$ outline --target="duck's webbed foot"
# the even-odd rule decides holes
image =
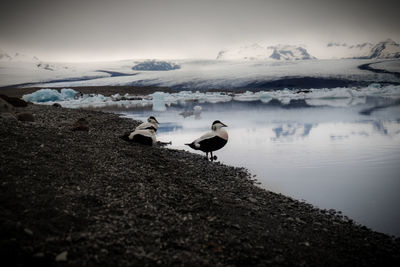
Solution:
[[[163,146],[172,145],[172,141],[168,142],[165,142],[157,141],[157,143],[159,146]]]
[[[211,151],[211,156],[210,160],[212,161],[217,160],[217,156],[213,156],[213,154]]]

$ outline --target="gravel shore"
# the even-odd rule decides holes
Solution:
[[[10,264],[5,266],[65,266],[143,266],[147,265],[272,266],[400,266],[400,240],[368,229],[356,224],[332,210],[320,210],[308,204],[257,187],[245,169],[209,162],[199,155],[156,146],[151,147],[127,143],[118,137],[136,126],[139,122],[103,112],[65,109],[59,107],[31,105],[18,110],[33,113],[36,122],[23,122],[7,118],[0,119],[0,205],[1,261]],[[89,131],[72,131],[73,124],[80,118],[85,118],[89,125]]]

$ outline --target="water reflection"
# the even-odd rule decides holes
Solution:
[[[307,123],[302,124],[296,123],[294,124],[290,123],[286,123],[272,129],[276,136],[275,140],[280,138],[282,137],[295,136],[299,136],[303,137],[308,136],[313,126],[313,124]]]
[[[190,150],[183,144],[193,140],[208,130],[212,121],[219,119],[228,125],[229,140],[227,145],[216,153],[219,160],[230,165],[247,167],[259,180],[266,189],[282,193],[326,209],[333,208],[341,211],[358,222],[379,231],[400,236],[400,210],[396,207],[400,200],[400,166],[400,107],[389,100],[369,100],[359,104],[311,107],[304,101],[290,101],[290,105],[284,105],[278,101],[233,101],[217,103],[180,102],[167,107],[165,112],[149,111],[150,110],[128,112],[124,115],[143,120],[154,114],[161,123],[157,134],[160,141],[167,142],[172,141],[172,148]],[[183,116],[182,112],[193,111],[195,106],[201,106],[201,116]],[[374,104],[380,105],[385,104],[386,108],[375,109],[366,115],[361,112]]]

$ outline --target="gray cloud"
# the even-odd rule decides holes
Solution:
[[[183,0],[146,0],[140,1],[117,0],[113,1],[99,0],[79,0],[60,1],[40,0],[32,1],[14,0],[3,3],[0,12],[0,46],[33,54],[48,60],[91,60],[124,58],[181,57],[203,57],[214,58],[220,48],[246,43],[261,42],[271,44],[282,43],[313,44],[335,40],[351,43],[370,41],[377,41],[390,37],[397,41],[400,41],[400,17],[396,13],[399,5],[394,1],[388,0],[374,1],[370,0],[358,1],[279,0],[273,1],[251,0],[205,0],[201,1]]]

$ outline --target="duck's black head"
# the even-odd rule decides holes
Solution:
[[[154,116],[150,116],[148,119],[148,122],[155,121],[153,122],[159,123],[155,117]]]
[[[215,120],[212,125],[211,129],[214,130],[215,130],[222,127],[227,127],[227,125],[226,125],[220,121],[219,120]]]

